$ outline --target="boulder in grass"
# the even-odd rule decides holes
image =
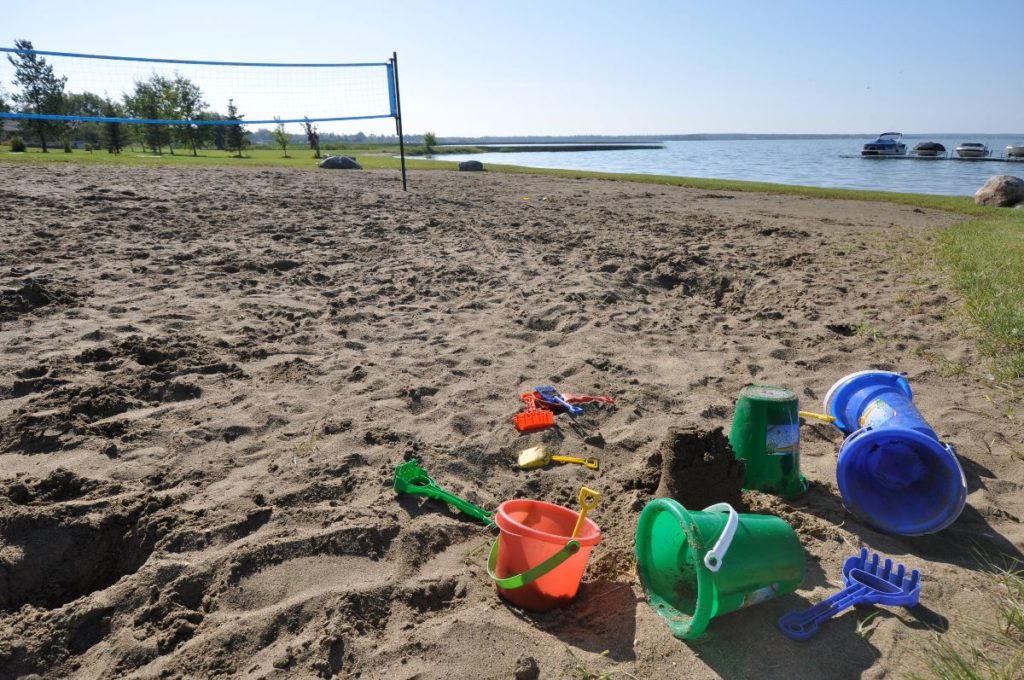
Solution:
[[[327,156],[318,163],[320,168],[331,169],[362,169],[362,167],[354,158],[346,156]]]
[[[977,204],[1004,207],[1008,207],[1024,203],[1024,179],[1007,175],[998,175],[990,178],[975,194],[975,200]]]
[[[461,161],[458,166],[460,171],[482,171],[484,168],[482,162],[475,160]]]

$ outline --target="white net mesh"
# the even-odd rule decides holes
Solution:
[[[170,63],[164,61],[100,58],[93,56],[68,56],[47,52],[35,52],[52,66],[56,76],[66,77],[65,93],[88,92],[123,103],[124,97],[135,91],[136,83],[149,80],[155,75],[171,80],[181,76],[198,86],[205,104],[201,109],[227,115],[228,100],[233,100],[245,124],[273,125],[275,116],[285,121],[323,121],[394,117],[391,72],[388,63],[316,65],[241,64],[182,62]],[[15,69],[8,59],[12,52],[0,52],[0,83],[11,95],[20,91],[14,81]],[[287,128],[297,129],[297,123]]]

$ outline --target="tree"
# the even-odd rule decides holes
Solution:
[[[207,148],[211,146],[218,149],[224,149],[224,126],[220,125],[197,125],[194,134],[194,140],[196,145],[200,148]],[[223,116],[220,113],[212,111],[203,111],[196,115],[196,120],[209,121],[223,120]]]
[[[425,149],[427,153],[432,153],[437,143],[437,138],[433,132],[426,132],[423,136],[423,142]]]
[[[285,158],[289,157],[287,153],[287,146],[290,140],[290,135],[285,131],[283,123],[278,122],[272,133],[275,141],[282,149]],[[280,121],[280,117],[275,117],[275,121]]]
[[[65,105],[64,109],[66,114],[85,117],[98,117],[103,115],[105,103],[101,97],[91,92],[65,94]],[[101,127],[98,123],[86,121],[76,121],[68,124],[70,137],[96,147],[100,145]]]
[[[102,126],[101,136],[104,147],[112,154],[119,154],[127,141],[123,124],[118,122],[104,122]],[[120,105],[108,98],[104,100],[102,112],[103,117],[123,117],[124,111]]]
[[[236,152],[236,157],[242,158],[242,150],[249,145],[248,132],[244,130],[240,122],[245,117],[237,113],[237,107],[233,104],[233,99],[229,99],[227,121],[240,121],[228,125],[226,132],[226,146],[228,150],[232,150]]]
[[[203,98],[200,88],[195,83],[177,73],[175,78],[171,85],[171,90],[173,118],[184,120],[194,120],[198,118],[203,108],[207,105]],[[194,156],[197,156],[198,127],[207,127],[190,124],[175,125],[175,135],[181,144],[190,146]]]
[[[64,88],[67,77],[56,77],[52,67],[39,54],[14,52],[8,54],[8,60],[15,69],[14,83],[20,88],[20,92],[12,96],[13,100],[19,104],[21,113],[53,115],[62,115],[64,105]],[[29,119],[24,122],[26,127],[38,136],[44,153],[47,153],[47,140],[61,136],[65,126],[63,122],[43,119]],[[33,50],[32,42],[26,40],[15,40],[16,49],[29,51]]]
[[[307,121],[302,124],[310,147],[314,152],[314,158],[320,159],[320,135],[315,125],[313,125]]]
[[[162,120],[171,119],[175,116],[175,107],[173,82],[162,76],[155,74],[145,81],[136,81],[133,92],[124,96],[125,109],[135,118]],[[170,130],[166,124],[146,123],[143,127],[142,141],[144,150],[147,144],[158,154],[162,154],[162,146],[167,145],[173,155]]]
[[[10,106],[8,102],[8,96],[5,90],[0,85],[0,113],[6,112],[10,112]]]

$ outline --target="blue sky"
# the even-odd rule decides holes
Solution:
[[[404,124],[407,132],[435,131],[439,135],[653,134],[715,132],[805,133],[944,132],[1015,133],[1024,131],[1024,45],[1024,0],[861,2],[736,1],[680,2],[526,1],[374,2],[224,3],[178,0],[173,3],[33,0],[4,7],[2,46],[12,46],[15,38],[30,38],[37,49],[170,58],[248,61],[383,61],[395,50],[399,55]],[[392,132],[394,124],[387,121],[346,122],[338,131]]]

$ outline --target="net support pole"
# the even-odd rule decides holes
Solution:
[[[407,191],[406,166],[404,147],[404,141],[401,110],[399,80],[397,57],[397,52],[394,52],[391,60],[394,77],[396,104],[396,127],[399,138],[403,191]]]

